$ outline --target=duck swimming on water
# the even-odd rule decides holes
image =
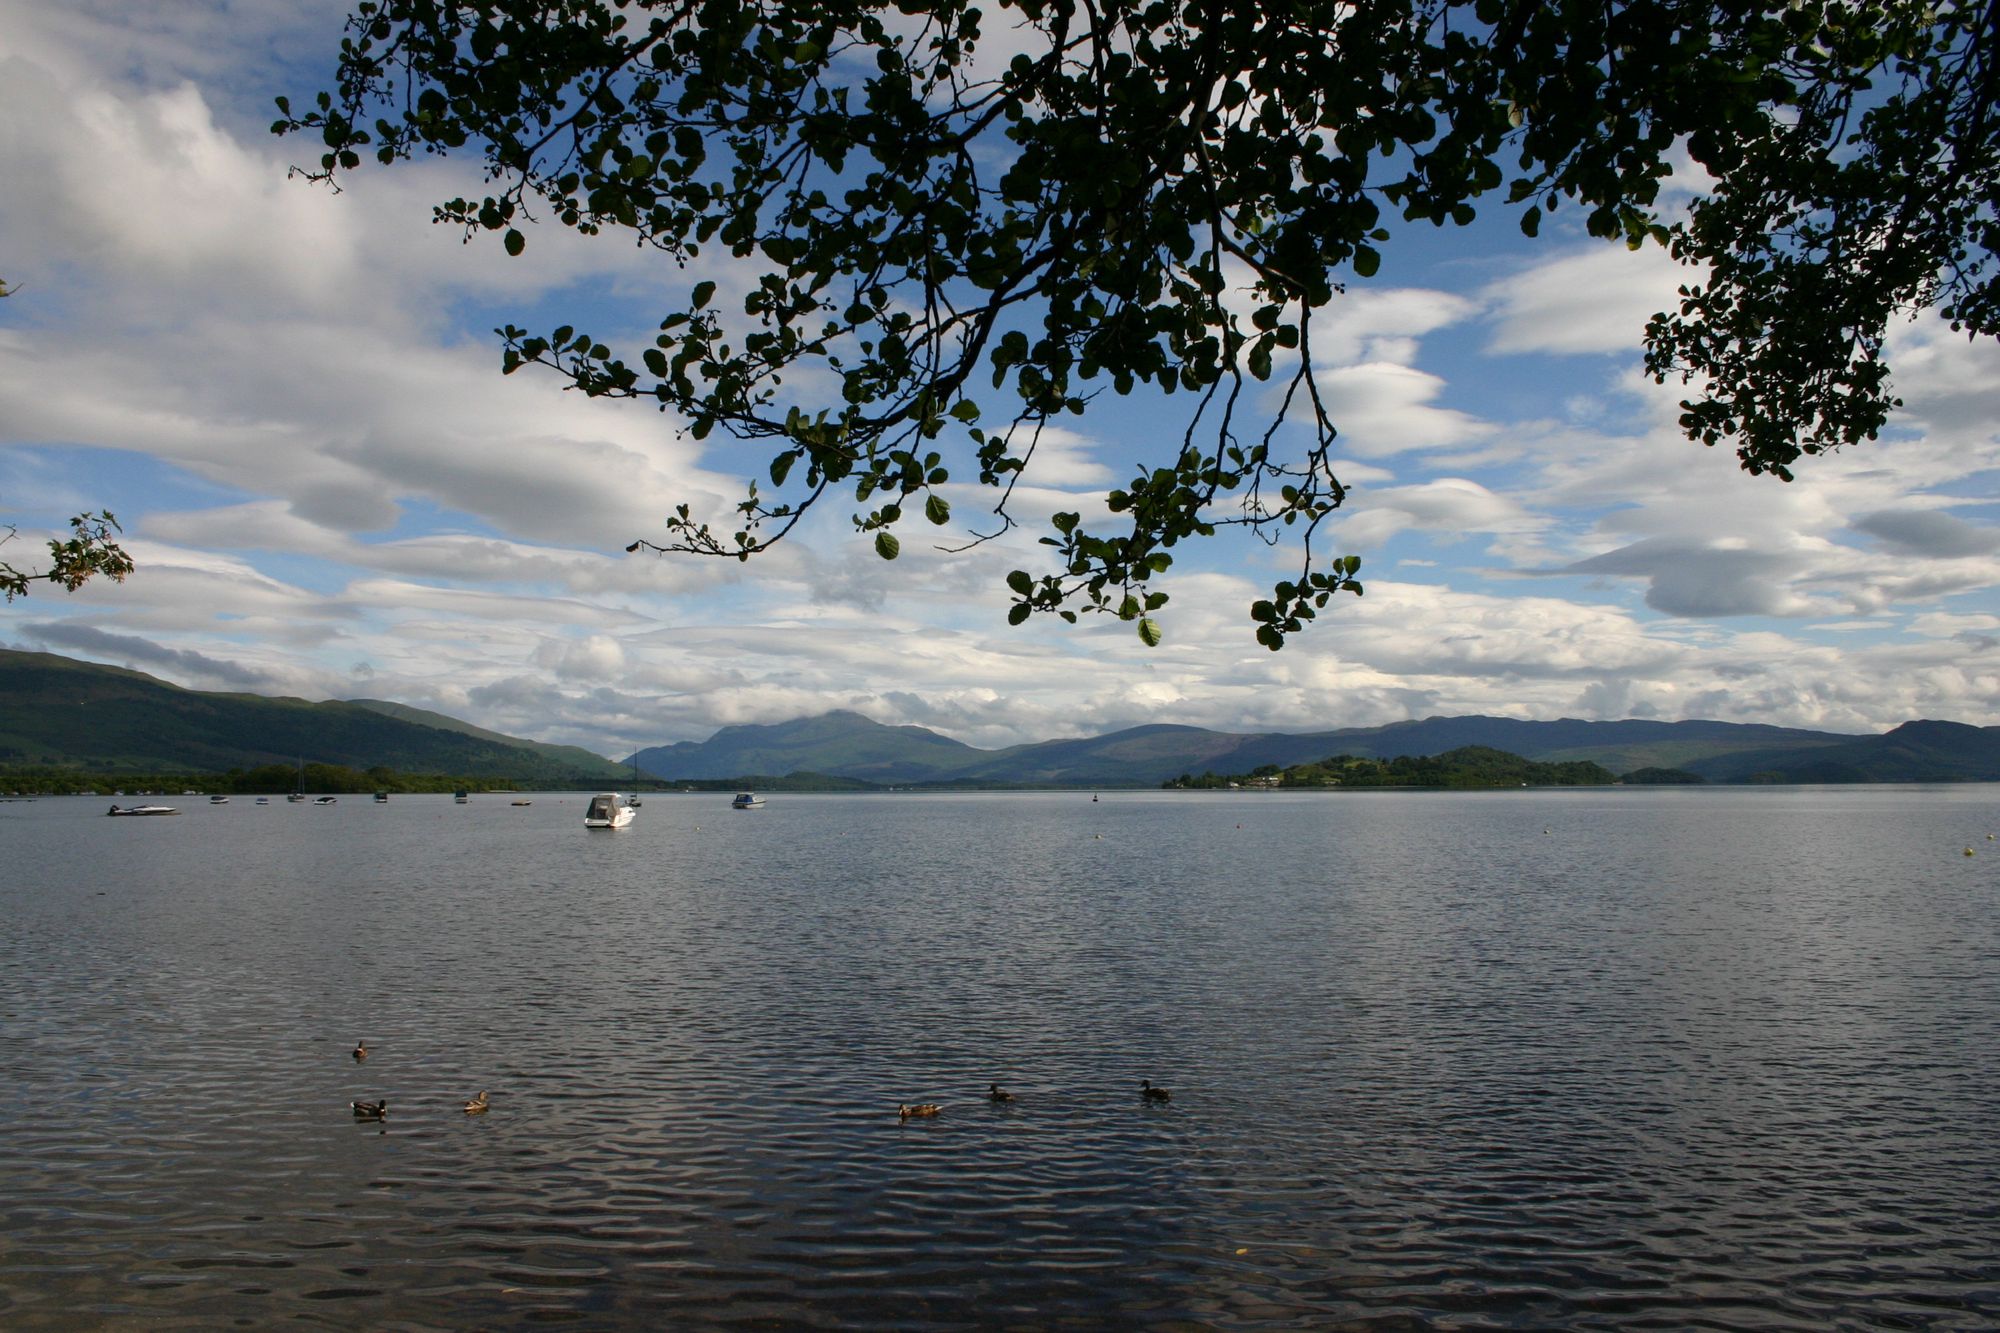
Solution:
[[[990,1083],[988,1099],[995,1103],[1009,1103],[1016,1100],[1014,1094],[1004,1091],[998,1087],[997,1083]]]
[[[352,1058],[357,1062],[365,1060],[370,1053],[364,1039],[358,1042],[352,1053]]]
[[[350,1104],[354,1117],[359,1120],[380,1120],[386,1118],[387,1101],[385,1099],[378,1101],[355,1101]]]
[[[1151,1085],[1149,1080],[1142,1080],[1142,1097],[1149,1102],[1165,1103],[1170,1101],[1172,1094],[1167,1088]]]
[[[466,1114],[478,1114],[486,1112],[489,1108],[487,1091],[482,1090],[477,1096],[464,1104],[463,1109]]]
[[[934,1103],[923,1103],[915,1105],[899,1104],[899,1119],[936,1117],[942,1111],[942,1105]]]

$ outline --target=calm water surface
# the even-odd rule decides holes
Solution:
[[[0,1073],[13,1106],[0,1123],[0,1327],[370,1327],[1456,1328],[1983,1329],[2000,1325],[2000,850],[2000,788],[1448,793],[771,796],[767,810],[736,814],[719,795],[652,797],[631,829],[586,833],[582,798],[409,797],[320,808],[182,799],[179,819],[108,820],[101,799],[0,805]],[[348,1101],[387,1097],[386,1123],[356,1124]],[[898,1102],[944,1102],[937,1120],[899,1122]],[[1142,1077],[1174,1089],[1168,1107],[1140,1100]],[[458,1109],[486,1088],[490,1115]]]

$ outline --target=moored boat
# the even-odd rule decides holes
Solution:
[[[636,811],[629,805],[621,801],[618,793],[599,793],[592,797],[586,812],[584,823],[587,828],[617,829],[629,825],[636,816]]]
[[[312,803],[317,806],[330,806],[337,803],[337,798],[330,795],[317,797]]]
[[[751,792],[745,792],[737,793],[731,803],[733,809],[741,810],[760,809],[766,805],[765,801]]]
[[[114,804],[106,811],[109,816],[147,816],[176,815],[180,812],[174,807],[154,805],[144,805],[124,807]]]

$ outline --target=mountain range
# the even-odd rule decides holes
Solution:
[[[1466,746],[1486,746],[1540,762],[1593,761],[1617,775],[1650,768],[1685,771],[1712,782],[1841,782],[2000,781],[2000,728],[1915,720],[1878,737],[1715,721],[1532,721],[1482,716],[1438,717],[1371,727],[1296,733],[1229,733],[1169,724],[1150,724],[1096,737],[1045,741],[994,751],[979,750],[917,726],[885,726],[853,712],[838,711],[780,724],[725,726],[707,741],[643,749],[636,756],[640,770],[666,780],[706,780],[813,772],[889,785],[1155,785],[1185,774],[1245,774],[1267,764],[1281,768],[1343,754],[1378,759],[1439,754]]]
[[[1619,775],[1642,769],[1678,770],[1714,782],[1842,783],[1847,782],[2000,781],[2000,728],[1930,720],[1909,722],[1878,736],[1712,721],[1534,721],[1482,716],[1436,717],[1377,726],[1294,733],[1234,733],[1156,723],[1105,734],[982,750],[918,726],[888,726],[846,710],[775,724],[726,726],[706,740],[642,749],[635,757],[642,772],[663,781],[773,780],[804,772],[877,785],[1042,786],[1155,786],[1183,775],[1241,774],[1346,755],[1379,759],[1435,755],[1466,746],[1486,746],[1539,762],[1592,761]],[[139,672],[46,654],[0,649],[0,768],[59,767],[96,772],[223,772],[303,759],[352,767],[501,778],[544,786],[617,786],[631,768],[584,749],[508,737],[435,712],[383,700],[320,701],[184,689]]]

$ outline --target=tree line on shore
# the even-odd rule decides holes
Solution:
[[[67,796],[88,793],[197,790],[205,794],[280,794],[295,790],[344,794],[384,791],[396,794],[446,792],[468,789],[512,791],[519,785],[512,780],[487,776],[403,773],[380,765],[362,771],[343,765],[308,763],[303,766],[276,764],[247,769],[233,768],[223,773],[180,771],[96,773],[76,769],[42,766],[0,768],[0,791]]]
[[[1212,789],[1236,787],[1332,787],[1355,788],[1408,787],[1462,789],[1550,786],[1606,785],[1624,780],[1592,761],[1540,762],[1486,746],[1468,746],[1429,756],[1401,756],[1391,759],[1342,755],[1288,767],[1268,763],[1243,774],[1183,774],[1161,784],[1167,789]],[[1634,775],[1640,781],[1662,781],[1662,777]]]

